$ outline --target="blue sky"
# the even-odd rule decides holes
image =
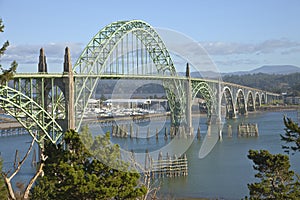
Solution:
[[[300,66],[300,0],[254,0],[250,1],[230,0],[223,1],[211,0],[187,0],[183,1],[155,0],[150,1],[134,0],[121,1],[112,0],[108,1],[94,0],[79,1],[63,0],[53,0],[49,1],[35,0],[22,1],[12,0],[0,0],[0,16],[3,20],[5,25],[5,32],[0,35],[1,44],[6,40],[10,41],[11,47],[7,50],[7,55],[1,58],[0,62],[4,64],[14,59],[18,62],[21,70],[27,69],[31,71],[36,70],[39,48],[44,47],[46,52],[49,67],[61,65],[64,51],[64,46],[68,45],[75,60],[88,42],[101,28],[114,21],[121,20],[140,19],[146,21],[154,27],[160,27],[172,29],[185,34],[197,41],[205,48],[221,72],[240,71],[249,70],[265,65],[279,65],[288,64]]]

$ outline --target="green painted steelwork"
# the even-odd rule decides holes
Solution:
[[[222,91],[220,88],[220,81],[197,78],[178,76],[175,70],[174,64],[163,42],[155,30],[148,24],[142,21],[136,20],[131,21],[120,21],[109,24],[96,34],[88,44],[75,64],[72,72],[69,53],[65,55],[64,73],[46,73],[46,62],[38,63],[44,70],[39,73],[19,73],[14,76],[14,79],[4,85],[0,85],[0,107],[12,116],[16,118],[39,144],[42,145],[44,139],[49,139],[52,143],[57,143],[64,132],[69,128],[74,126],[70,122],[71,117],[75,117],[75,128],[78,130],[81,124],[88,101],[94,93],[96,85],[100,79],[134,79],[162,80],[168,100],[172,116],[172,124],[177,125],[187,123],[185,114],[189,113],[185,108],[187,105],[187,85],[192,86],[191,99],[194,99],[199,92],[201,96],[206,102],[208,107],[209,116],[214,115],[218,116],[221,102],[221,96],[224,96],[226,101],[226,109],[231,118],[235,116],[235,107],[234,102],[238,93],[233,92],[241,89],[248,93],[250,90],[256,96],[255,100],[256,104],[264,103],[267,99],[267,96],[280,96],[277,94],[266,92],[258,89],[222,82]],[[74,80],[74,95],[73,92],[73,82]],[[74,105],[69,103],[74,100]],[[45,58],[44,53],[41,58]]]
[[[205,100],[208,112],[208,117],[210,117],[212,113],[215,113],[215,115],[217,110],[216,106],[218,105],[216,97],[216,91],[213,91],[213,87],[209,86],[208,82],[202,81],[197,81],[193,80],[192,83],[192,99],[196,98],[196,97],[199,93],[204,100]]]
[[[168,51],[156,31],[148,23],[138,20],[131,21],[120,21],[109,24],[96,34],[86,47],[77,61],[73,68],[75,78],[77,74],[87,75],[84,77],[75,79],[75,111],[76,115],[75,122],[77,130],[80,127],[88,101],[91,97],[101,75],[105,74],[114,75],[120,74],[124,76],[133,74],[145,78],[149,76],[163,76],[175,77],[177,76],[173,62]],[[174,79],[169,80],[163,79],[163,82],[169,102],[172,113],[181,113],[173,116],[174,123],[179,123],[185,119],[178,118],[184,115],[184,110],[181,106],[185,104],[184,92],[181,81]],[[144,63],[147,59],[155,63],[156,73],[149,66],[145,66]],[[124,66],[124,60],[126,56],[127,66]],[[136,61],[133,53],[136,49]],[[121,56],[121,62],[113,60],[120,58]],[[140,54],[142,61],[137,60]],[[124,46],[128,48],[124,52]],[[131,37],[131,41],[127,40]],[[129,51],[130,47],[133,50]],[[114,59],[112,55],[116,57]]]
[[[43,139],[46,138],[50,140],[51,142],[56,143],[60,138],[62,134],[62,129],[53,116],[34,100],[33,95],[34,91],[32,87],[32,81],[28,88],[27,95],[22,92],[14,89],[7,86],[0,85],[0,107],[5,110],[8,114],[12,116],[23,126],[38,143],[38,144],[42,145]]]

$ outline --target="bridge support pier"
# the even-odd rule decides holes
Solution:
[[[67,47],[65,48],[64,63],[64,73],[68,74],[68,79],[67,77],[64,81],[65,85],[65,91],[66,105],[67,111],[66,109],[67,121],[67,130],[73,129],[74,131],[75,129],[75,119],[74,92],[74,80],[72,66],[71,61],[69,48]]]
[[[194,132],[192,124],[192,89],[190,73],[189,65],[187,62],[186,69],[186,79],[187,77],[186,84],[186,123],[187,121],[186,128],[186,132],[188,136],[193,136],[193,132]]]

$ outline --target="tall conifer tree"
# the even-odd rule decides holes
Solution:
[[[13,61],[8,69],[4,69],[0,63],[0,69],[2,72],[2,74],[0,74],[0,84],[4,84],[7,81],[13,78],[13,76],[16,71],[18,65],[16,61]],[[0,59],[3,56],[9,45],[9,41],[5,41],[1,48],[0,49]],[[4,26],[1,18],[0,21],[0,33],[3,32],[4,32]]]
[[[33,189],[31,199],[46,200],[54,199],[58,200],[79,199],[83,200],[102,199],[141,199],[146,192],[145,186],[139,184],[140,175],[137,173],[133,173],[123,170],[116,169],[110,165],[116,166],[123,163],[119,159],[120,151],[117,145],[111,145],[108,133],[104,136],[99,136],[94,139],[86,128],[85,133],[79,134],[73,131],[66,132],[63,139],[64,145],[57,146],[49,143],[45,145],[45,153],[48,157],[45,163],[44,172],[44,176],[38,179],[36,186]],[[102,159],[109,159],[109,166],[101,162]],[[101,159],[96,159],[98,153],[101,153]],[[85,138],[84,142],[88,145],[84,145],[81,138]],[[126,169],[126,164],[122,166]]]

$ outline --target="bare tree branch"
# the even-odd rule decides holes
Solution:
[[[30,191],[33,185],[36,180],[43,172],[43,168],[45,164],[44,164],[47,158],[48,157],[44,155],[44,151],[45,150],[41,149],[41,154],[40,159],[41,159],[39,167],[36,173],[31,179],[24,192],[24,197],[23,195],[24,200],[27,200],[29,197]]]
[[[11,182],[12,178],[19,172],[22,166],[29,155],[31,151],[35,141],[33,138],[32,141],[27,151],[22,160],[18,163],[16,168],[15,168],[13,172],[9,177],[9,172],[4,173],[3,171],[1,174],[5,181],[5,184],[9,193],[10,198],[14,200],[16,199],[15,195]]]

